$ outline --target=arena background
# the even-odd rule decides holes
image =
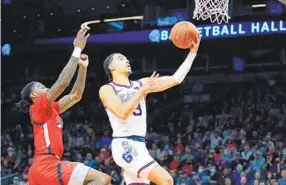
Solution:
[[[63,115],[65,122],[64,132],[65,152],[64,159],[81,162],[112,175],[114,184],[123,184],[120,170],[110,157],[109,146],[111,139],[111,131],[107,117],[98,98],[98,88],[108,80],[104,75],[102,63],[105,57],[112,52],[120,52],[129,57],[134,72],[132,78],[136,79],[150,74],[156,70],[162,75],[172,74],[185,58],[189,51],[176,48],[170,41],[170,29],[176,22],[185,20],[193,22],[198,28],[202,36],[202,40],[198,55],[191,71],[182,85],[162,93],[153,94],[148,97],[148,131],[147,139],[151,154],[163,166],[169,170],[177,185],[214,184],[222,185],[227,184],[240,185],[245,176],[248,185],[257,184],[286,185],[285,161],[286,151],[286,104],[285,100],[286,48],[286,6],[276,0],[230,0],[229,5],[230,23],[220,25],[206,21],[193,20],[194,0],[103,0],[1,0],[2,21],[1,60],[2,69],[1,112],[1,184],[27,184],[27,172],[32,161],[33,143],[28,117],[17,111],[14,104],[18,101],[21,88],[30,80],[38,80],[49,86],[54,82],[71,54],[73,38],[83,22],[91,20],[101,20],[102,23],[91,26],[91,35],[84,53],[89,55],[90,63],[86,88],[82,101],[76,106]],[[142,19],[127,21],[119,21],[103,22],[113,18],[119,18],[142,15]],[[247,144],[251,153],[246,157]],[[242,172],[237,168],[238,164],[243,166]]]

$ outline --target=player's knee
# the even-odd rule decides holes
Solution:
[[[99,184],[106,185],[111,185],[111,181],[112,181],[111,177],[108,175],[104,174],[100,179],[97,180],[101,183]]]
[[[101,176],[96,180],[99,182],[101,183],[99,184],[106,185],[111,185],[111,182],[112,180],[110,176],[106,174],[101,174]]]
[[[99,171],[90,168],[85,178],[85,182],[91,182],[95,181],[99,183],[101,184],[99,185],[111,185],[111,177],[108,175]]]
[[[159,166],[158,166],[154,168],[153,168],[148,177],[149,180],[157,184],[158,185],[172,185],[174,184],[173,179],[171,176],[166,170]]]
[[[87,185],[111,185],[111,177],[107,175],[104,177],[102,177],[99,179],[89,182]]]

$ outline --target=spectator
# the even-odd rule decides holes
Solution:
[[[177,179],[176,183],[181,185],[182,184],[186,184],[187,185],[192,183],[192,180],[189,176],[188,178],[188,174],[184,172],[180,172],[180,174],[178,178]]]
[[[177,171],[175,170],[170,170],[170,172],[169,170],[170,174],[172,177],[175,183],[176,181],[177,183]]]
[[[230,178],[229,168],[225,167],[223,170],[222,174],[218,181],[218,184],[225,184],[225,180],[226,178]]]
[[[248,171],[252,171],[261,170],[263,169],[265,163],[265,159],[262,157],[260,152],[259,151],[255,152],[255,159],[253,161],[252,160],[248,169]]]
[[[237,152],[235,157],[231,162],[231,166],[232,170],[236,170],[235,169],[237,170],[237,166],[240,164],[243,169],[242,163],[243,165],[243,160],[242,160],[239,152]]]
[[[25,167],[22,173],[24,174],[22,175],[28,175],[28,173],[29,169],[32,164],[33,160],[33,158],[29,158],[27,166]]]
[[[281,170],[282,167],[283,169],[283,166],[282,165],[279,157],[277,157],[277,159],[276,157],[274,161],[273,159],[273,164],[272,162],[269,170],[273,173],[278,174],[280,174]]]
[[[247,180],[245,176],[243,177],[241,177],[241,179],[240,184],[243,185],[247,185]]]
[[[225,179],[225,185],[232,185],[232,183],[231,178],[227,177]]]
[[[240,185],[241,179],[241,177],[242,179],[241,174],[243,170],[243,166],[240,164],[238,164],[235,171],[233,171],[232,178],[234,179],[235,183],[235,185]]]
[[[283,169],[281,172],[281,177],[278,181],[278,184],[281,185],[286,185],[286,169]]]
[[[86,159],[88,162],[87,161],[87,166],[94,168],[95,168],[95,163],[96,163],[94,159],[93,158],[92,154],[91,153],[87,153],[86,155]]]
[[[272,174],[269,170],[269,172],[267,172],[266,179],[265,181],[266,185],[271,185],[272,184],[271,180],[272,182]]]
[[[159,159],[161,151],[159,148],[158,148],[156,143],[152,143],[152,149],[149,150],[150,155],[155,159]]]
[[[219,173],[217,171],[215,166],[211,166],[210,169],[210,179],[212,183],[212,184],[216,184],[219,178]]]
[[[112,182],[115,184],[120,184],[120,183],[122,180],[121,175],[120,177],[120,173],[119,175],[115,170],[112,170],[110,174],[111,178],[112,178]]]
[[[112,145],[111,144],[112,139],[109,135],[109,131],[107,129],[105,132],[104,130],[104,135],[100,138],[99,143],[100,143],[100,147]]]
[[[13,178],[12,183],[11,185],[20,185],[20,181],[19,176],[18,178],[17,176]]]
[[[225,151],[225,155],[226,161],[228,164],[231,164],[234,159],[235,159],[236,153],[236,148],[232,145],[230,143]]]
[[[261,177],[261,172],[260,171],[256,171],[255,174],[254,179],[250,181],[250,185],[251,185],[260,184],[258,183],[262,180]]]
[[[273,153],[269,153],[268,151],[267,155],[267,159],[266,162],[264,166],[264,169],[272,171],[273,169],[274,171],[276,170],[272,167],[274,158],[273,157]]]
[[[4,158],[3,163],[1,166],[1,175],[2,177],[8,175],[12,173],[12,170],[10,165],[9,167],[8,161],[9,160],[5,159]]]
[[[255,179],[254,179],[252,183],[249,184],[253,185],[259,185],[259,180]]]
[[[173,161],[170,163],[169,168],[172,170],[177,170],[180,164],[179,156],[178,155],[174,155],[176,156],[173,156]]]

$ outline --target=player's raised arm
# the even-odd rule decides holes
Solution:
[[[191,42],[193,43],[193,47],[190,50],[190,52],[185,60],[177,70],[172,76],[163,76],[158,78],[152,88],[152,92],[158,92],[163,91],[181,83],[183,81],[190,70],[192,66],[194,60],[196,56],[200,43],[200,37],[201,36],[197,35],[197,43]],[[139,80],[142,82],[143,86],[148,79],[149,78],[143,78]]]
[[[60,113],[63,113],[81,100],[83,92],[84,92],[86,79],[87,69],[89,63],[88,56],[84,54],[81,54],[81,56],[78,63],[79,63],[79,70],[76,81],[70,93],[59,100],[60,108]]]
[[[47,93],[47,99],[51,102],[53,102],[57,97],[61,95],[61,94],[69,85],[75,73],[77,68],[78,60],[82,51],[85,47],[86,45],[87,39],[89,36],[89,34],[86,35],[87,31],[86,29],[81,29],[77,34],[73,44],[74,44],[74,51],[71,57],[59,76],[57,80],[53,86],[51,87]]]
[[[151,77],[147,78],[149,79],[145,81],[145,83],[138,91],[128,102],[124,103],[123,104],[117,96],[116,93],[113,88],[109,85],[105,85],[100,88],[99,93],[100,98],[104,106],[114,114],[120,118],[120,119],[125,120],[129,117],[129,115],[133,113],[140,102],[150,91],[151,90],[154,83],[158,77],[158,73],[157,76],[155,72],[154,72]]]

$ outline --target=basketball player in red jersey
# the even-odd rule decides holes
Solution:
[[[75,104],[80,101],[85,87],[85,83],[88,64],[89,63],[87,55],[81,55],[81,51],[85,48],[88,36],[86,29],[81,29],[78,33],[74,41],[74,51],[69,61],[64,68],[55,84],[49,89],[39,82],[32,82],[26,85],[21,92],[21,96],[22,100],[17,104],[19,108],[30,113],[31,123],[33,126],[35,151],[33,163],[29,170],[28,179],[30,185],[96,185],[111,185],[111,177],[94,169],[88,167],[83,164],[66,161],[61,161],[64,150],[62,136],[63,122],[60,114],[64,112]],[[57,102],[55,102],[56,98],[68,87],[76,71],[78,65],[79,66],[79,70],[76,81],[71,92],[62,98]]]

